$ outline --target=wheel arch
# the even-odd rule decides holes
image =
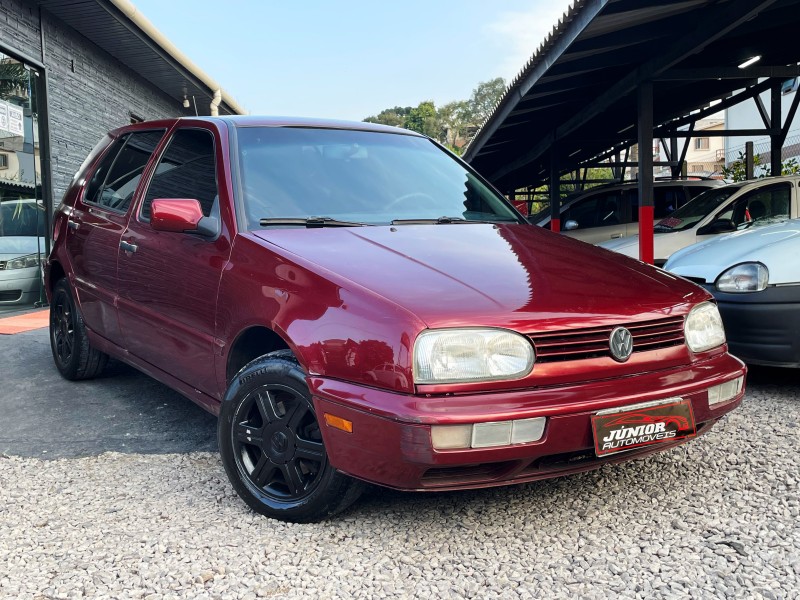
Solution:
[[[280,335],[268,327],[261,325],[249,327],[240,332],[234,340],[227,355],[225,373],[226,383],[230,383],[237,372],[251,361],[265,354],[278,350],[293,350],[286,340]]]

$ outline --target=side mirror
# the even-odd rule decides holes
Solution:
[[[151,206],[151,214],[150,225],[154,230],[167,232],[190,233],[212,238],[218,236],[220,228],[218,219],[204,216],[199,201],[195,199],[153,199]]]
[[[718,219],[698,229],[697,235],[711,235],[734,232],[737,230],[735,223],[730,219]]]
[[[579,225],[577,221],[573,220],[567,220],[564,224],[563,230],[568,231],[574,230],[579,228]]]

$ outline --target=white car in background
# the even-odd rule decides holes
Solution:
[[[731,184],[704,192],[655,225],[654,250],[654,263],[661,267],[673,253],[682,248],[720,235],[756,226],[771,224],[800,216],[799,207],[800,176],[782,176]],[[639,258],[639,235],[616,240],[611,240],[597,245],[635,258]]]
[[[598,186],[565,199],[560,210],[561,234],[592,244],[638,234],[638,183],[633,181]],[[703,192],[724,185],[722,181],[696,178],[655,180],[654,185],[654,213],[656,220],[667,216]],[[530,223],[550,229],[550,209],[549,207],[527,218]]]
[[[730,352],[750,364],[790,367],[800,367],[800,219],[792,219],[777,225],[754,228],[693,245],[673,254],[665,265],[665,269],[701,285],[715,296],[725,326]]]

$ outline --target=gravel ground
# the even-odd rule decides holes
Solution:
[[[744,405],[702,438],[667,453],[591,473],[516,487],[433,495],[400,493],[374,488],[340,518],[317,525],[284,524],[254,515],[232,492],[216,453],[158,455],[107,453],[95,457],[50,459],[0,457],[0,598],[348,598],[353,597],[518,598],[800,598],[800,371],[779,384],[751,383]]]

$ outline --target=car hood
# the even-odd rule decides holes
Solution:
[[[34,236],[0,236],[0,260],[4,261],[39,252],[45,253],[45,242],[44,238],[37,238]]]
[[[775,225],[756,228],[714,238],[685,248],[675,253],[666,264],[664,268],[682,276],[700,278],[712,284],[722,272],[735,265],[745,262],[760,262],[769,268],[769,284],[800,282],[800,263],[796,258],[800,252],[800,219],[794,219]]]
[[[683,305],[687,307],[708,297],[703,290],[674,276],[629,258],[529,225],[453,224],[311,229],[281,229],[256,231],[252,234],[318,267],[367,289],[414,313],[430,327],[473,325],[508,327],[524,330],[535,322],[538,330],[554,329],[578,322],[582,327],[655,318],[687,312],[674,308]]]

